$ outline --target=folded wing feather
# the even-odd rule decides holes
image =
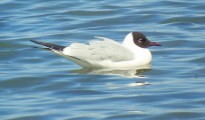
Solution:
[[[91,41],[88,45],[79,43],[76,43],[72,44],[68,47],[67,47],[63,50],[63,54],[70,56],[77,57],[75,58],[81,59],[87,61],[100,61],[109,60],[113,62],[117,62],[124,61],[132,60],[134,55],[133,54],[131,51],[124,47],[120,44],[119,43],[107,38],[101,37],[96,37],[99,39]]]

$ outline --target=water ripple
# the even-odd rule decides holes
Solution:
[[[127,119],[132,120],[139,119],[148,120],[171,119],[201,120],[205,118],[204,109],[205,100],[204,89],[205,68],[204,29],[205,19],[204,15],[205,7],[203,0],[191,1],[180,0],[156,1],[145,1],[141,0],[119,1],[115,0],[107,1],[89,1],[81,0],[71,1],[63,0],[59,1],[51,0],[35,0],[31,1],[25,0],[0,0],[0,29],[1,33],[0,38],[0,93],[1,97],[0,102],[0,114],[2,120],[23,120],[34,119],[43,120],[47,119],[60,120],[90,120],[95,119],[112,120]],[[68,45],[74,42],[79,42],[86,43],[95,36],[104,36],[115,40],[121,42],[126,34],[131,31],[140,31],[146,34],[149,40],[162,43],[161,47],[154,47],[150,48],[153,54],[153,59],[152,66],[146,69],[114,70],[91,70],[83,69],[65,59],[41,49],[33,48],[35,46],[28,40],[39,40],[46,41],[62,45]]]

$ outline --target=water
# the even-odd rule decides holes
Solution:
[[[205,90],[204,86],[205,74],[205,50],[204,46],[205,32],[205,5],[204,0],[191,1],[181,0],[176,0],[158,1],[152,0],[148,1],[140,0],[119,1],[115,0],[93,1],[79,0],[71,1],[63,0],[59,1],[49,0],[1,0],[0,3],[0,91],[0,120],[7,120],[94,120],[98,119],[105,120],[175,120],[205,120]],[[28,40],[40,40],[55,43],[61,45],[77,42],[86,43],[95,36],[102,36],[111,38],[120,42],[129,31],[142,31],[152,41],[160,42],[163,46],[161,47],[152,47],[153,61],[151,69],[137,71],[138,78],[127,77],[131,74],[133,75],[133,70],[127,71],[98,72],[85,70],[78,70],[81,68],[65,59],[56,55],[40,49],[33,48],[34,44]],[[134,82],[146,84],[141,86],[135,86]],[[104,75],[111,72],[113,74]]]

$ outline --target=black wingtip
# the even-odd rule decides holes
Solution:
[[[34,40],[30,40],[31,42],[38,43],[38,41]]]
[[[32,42],[38,44],[43,45],[43,43],[39,41],[33,40],[29,40]]]
[[[49,49],[54,50],[63,51],[63,50],[65,47],[66,46],[62,46],[49,43],[38,41],[34,40],[30,40],[30,41],[35,43],[38,44],[48,47]]]

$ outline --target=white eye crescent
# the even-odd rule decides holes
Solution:
[[[137,41],[142,42],[144,40],[141,38]]]

